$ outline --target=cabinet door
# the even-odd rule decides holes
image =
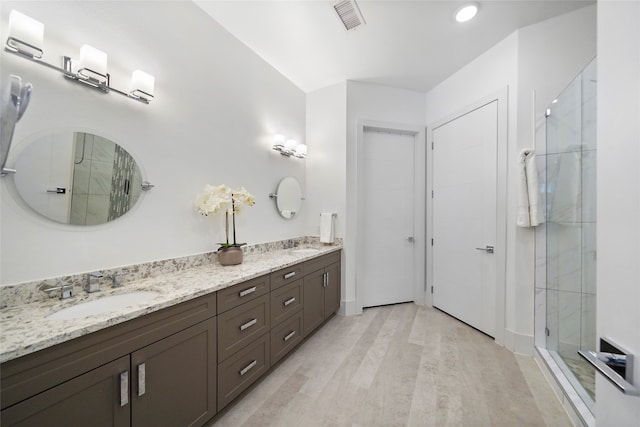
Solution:
[[[134,426],[168,426],[201,426],[216,414],[216,318],[211,318],[131,354],[132,382],[131,386],[132,402],[132,422]]]
[[[39,427],[44,426],[50,427],[99,426],[130,426],[130,409],[128,380],[129,376],[129,356],[125,356],[57,386],[2,411],[1,416],[1,426]],[[122,384],[123,388],[121,397],[121,373],[123,380]]]
[[[341,284],[339,264],[334,264],[326,268],[327,281],[327,285],[324,289],[324,317],[325,319],[330,316],[338,310],[340,306]]]
[[[304,336],[306,336],[317,327],[321,324],[324,319],[324,270],[320,270],[304,276],[304,288],[303,292],[304,314],[303,322]]]

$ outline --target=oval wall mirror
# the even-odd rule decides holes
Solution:
[[[285,177],[278,184],[275,195],[276,197],[276,206],[279,213],[283,218],[290,219],[294,218],[295,216],[299,214],[302,204],[303,197],[302,196],[302,189],[300,183],[293,177]]]
[[[33,210],[47,218],[60,223],[75,225],[98,225],[112,221],[128,212],[140,198],[142,182],[140,169],[131,155],[119,145],[101,136],[89,133],[68,131],[47,135],[36,140],[27,146],[16,159],[14,181],[19,195]]]

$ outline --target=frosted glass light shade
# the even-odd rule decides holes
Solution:
[[[297,145],[296,141],[292,139],[290,139],[286,141],[285,148],[288,151],[293,152],[295,149]]]
[[[17,45],[14,41],[9,44],[9,41],[7,42],[10,46],[23,52],[28,53],[34,56],[41,57],[43,45],[44,24],[36,20],[15,10],[11,10],[9,18],[9,37],[26,44],[33,46],[31,49],[29,46]],[[33,47],[40,50],[40,52],[34,51]]]
[[[107,74],[107,54],[89,45],[83,45],[80,50],[79,68],[89,70],[94,73],[104,76]],[[93,77],[90,72],[84,72],[84,74]]]
[[[132,73],[131,86],[131,93],[136,96],[142,97],[146,99],[153,98],[154,94],[155,77],[141,70],[137,70]]]
[[[297,146],[295,150],[295,156],[301,158],[302,158],[306,157],[307,153],[307,145],[305,144],[301,144]]]

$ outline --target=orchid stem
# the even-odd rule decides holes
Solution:
[[[236,245],[236,238],[235,219],[235,204],[233,196],[233,192],[232,194],[232,212],[233,230],[233,244]]]
[[[229,224],[228,211],[226,211],[225,214],[225,224],[226,242],[227,246],[229,243],[229,232],[228,227],[229,229]]]

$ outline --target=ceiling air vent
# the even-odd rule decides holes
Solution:
[[[344,0],[338,1],[333,5],[333,7],[342,23],[347,30],[352,30],[356,28],[361,25],[366,23],[357,4],[355,0]]]

